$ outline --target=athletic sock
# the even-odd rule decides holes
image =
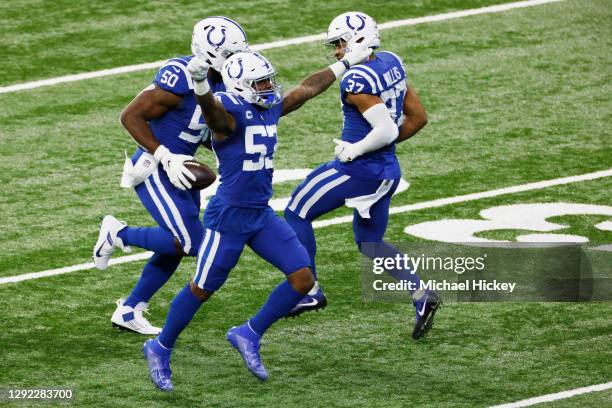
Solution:
[[[135,307],[140,302],[148,302],[151,298],[168,280],[176,270],[180,264],[181,258],[175,254],[173,255],[164,255],[155,253],[149,260],[145,266],[139,280],[126,300],[124,304],[131,307]]]
[[[164,347],[168,349],[172,349],[179,335],[193,318],[200,307],[202,303],[191,291],[189,282],[178,294],[174,299],[171,304],[166,321],[161,333],[158,338],[159,343]]]
[[[175,238],[171,232],[160,227],[125,227],[117,235],[125,245],[131,245],[146,249],[161,254],[165,254],[169,255],[176,254]]]
[[[286,279],[285,281],[276,287],[270,294],[266,302],[258,312],[248,321],[249,325],[254,332],[261,337],[271,325],[279,319],[287,315],[305,295],[296,291]]]

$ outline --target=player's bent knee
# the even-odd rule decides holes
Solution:
[[[296,214],[287,207],[286,207],[284,211],[284,217],[287,222],[289,222],[294,221],[297,217],[298,219],[298,215]]]
[[[207,301],[214,292],[210,292],[206,291],[205,290],[198,287],[195,283],[195,282],[191,281],[190,283],[190,287],[192,294],[198,298],[201,302],[203,302]]]
[[[188,253],[186,253],[183,251],[184,256],[190,256],[194,257],[198,255],[198,251],[199,245],[196,247],[192,247]]]
[[[195,242],[195,240],[189,249],[188,253],[186,250],[185,252],[185,242],[175,237],[174,240],[175,248],[177,255],[182,257],[191,256],[197,256],[200,243],[201,242]]]
[[[175,236],[174,241],[174,242],[176,253],[177,255],[181,257],[189,256],[183,249],[183,247],[181,241],[177,238]]]
[[[312,219],[307,216],[303,217],[302,217],[297,213],[289,209],[289,207],[286,207],[284,211],[284,217],[287,222],[291,224],[291,222],[312,222]]]
[[[313,287],[315,283],[315,280],[311,270],[309,267],[304,267],[293,273],[287,276],[287,278],[293,289],[302,294],[307,294]]]

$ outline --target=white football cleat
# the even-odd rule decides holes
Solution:
[[[145,302],[140,302],[133,308],[124,304],[125,299],[119,299],[117,302],[117,308],[111,317],[112,326],[122,330],[127,330],[146,335],[157,335],[161,332],[161,328],[153,326],[151,324],[142,314],[148,310],[148,304]]]
[[[108,263],[116,247],[118,247],[124,252],[131,252],[131,247],[124,245],[121,239],[117,236],[118,232],[128,225],[124,222],[120,221],[111,215],[106,215],[103,219],[100,225],[99,237],[93,249],[93,258],[96,269],[105,270],[108,266]]]

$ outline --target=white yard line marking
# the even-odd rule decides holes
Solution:
[[[555,186],[597,179],[612,176],[612,168],[610,169],[580,175],[554,179],[525,184],[482,192],[439,199],[390,208],[390,214],[395,214],[415,211],[423,209],[434,208],[459,203],[510,194],[534,190]],[[94,269],[94,263],[90,262],[57,269],[0,278],[0,284],[12,283],[73,272],[90,269]],[[149,252],[115,258],[110,260],[109,265],[113,265],[148,259],[153,254],[150,252]],[[352,222],[352,215],[333,218],[328,220],[316,221],[312,224],[314,228],[321,228],[332,225]]]
[[[13,283],[28,280],[63,274],[73,272],[91,269],[95,269],[95,266],[93,262],[84,263],[60,268],[38,272],[22,274],[10,277],[0,278],[0,284]],[[153,254],[153,252],[147,251],[148,252],[114,258],[109,261],[109,266],[114,265],[149,259]]]
[[[436,22],[477,15],[501,12],[521,8],[563,1],[564,0],[529,0],[471,9],[415,18],[391,21],[379,25],[379,29],[383,30],[405,26],[409,26],[432,22]],[[41,80],[4,86],[0,87],[0,94],[14,92],[76,81],[152,69],[160,67],[166,60],[138,64],[84,73],[74,74]],[[324,33],[305,36],[253,45],[252,49],[259,51],[318,41],[322,41],[325,37]]]
[[[492,406],[488,408],[515,408],[526,407],[542,403],[554,401],[569,398],[578,395],[605,390],[612,389],[612,381],[607,383],[599,384],[575,389],[552,394],[545,395],[505,404]]]
[[[511,194],[561,185],[584,181],[594,180],[599,178],[612,176],[612,169],[609,169],[596,172],[531,183],[504,188],[452,197],[444,198],[396,207],[390,208],[390,214],[395,214],[415,211],[423,209],[434,208],[452,204],[494,197],[502,195]],[[352,215],[349,216],[339,217],[327,220],[317,221],[313,223],[314,228],[319,228],[331,225],[352,222]]]

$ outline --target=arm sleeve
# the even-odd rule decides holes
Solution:
[[[370,123],[372,129],[363,139],[358,142],[354,143],[354,145],[360,155],[377,150],[393,142],[397,137],[399,133],[399,129],[391,117],[385,105],[381,103],[371,107],[362,114],[365,119]]]

